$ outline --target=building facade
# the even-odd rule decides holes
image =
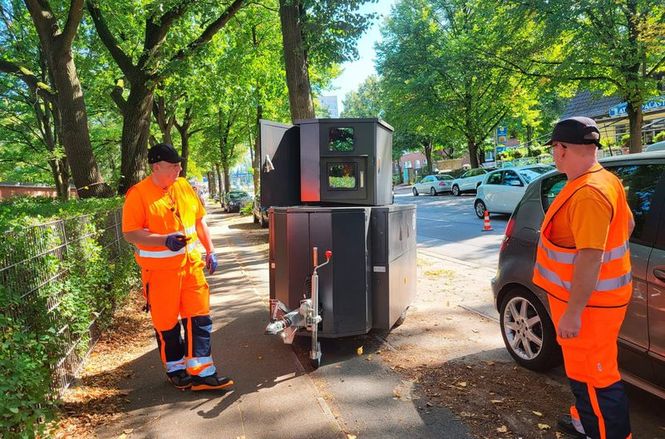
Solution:
[[[618,96],[605,96],[587,91],[582,91],[572,98],[560,119],[576,116],[586,116],[594,119],[598,125],[601,135],[601,140],[620,147],[624,147],[626,137],[629,133],[629,122],[627,112],[627,104]],[[665,92],[662,96],[654,97],[646,100],[642,107],[643,113],[642,140],[644,146],[655,142],[654,138],[658,134],[665,131]]]

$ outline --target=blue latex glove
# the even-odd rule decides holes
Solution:
[[[206,268],[208,271],[210,275],[214,274],[218,266],[218,262],[215,254],[213,253],[208,253],[206,256]]]
[[[165,242],[165,246],[172,251],[176,252],[180,250],[186,246],[187,242],[186,236],[180,233],[176,233],[174,234],[168,235]]]

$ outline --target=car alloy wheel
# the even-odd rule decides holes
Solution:
[[[418,196],[419,194],[416,188],[414,186],[412,190],[414,196]]]
[[[500,325],[503,339],[507,349],[516,362],[529,369],[539,371],[547,370],[560,364],[561,360],[560,348],[557,344],[553,325],[549,315],[540,301],[528,290],[520,288],[514,288],[503,298],[500,310]]]
[[[482,200],[477,200],[474,206],[476,215],[480,218],[482,219],[484,218],[484,214],[487,209],[486,206]]]
[[[455,196],[460,196],[460,190],[457,184],[452,187],[452,194]]]
[[[432,196],[436,196],[437,194],[436,189],[433,187],[431,187],[430,191],[430,195]]]

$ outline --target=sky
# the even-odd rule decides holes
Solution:
[[[322,95],[337,95],[339,99],[340,110],[342,107],[342,101],[344,97],[348,92],[356,90],[361,83],[369,76],[376,73],[374,66],[376,55],[373,45],[381,39],[380,31],[380,27],[384,20],[390,13],[391,6],[398,0],[378,0],[378,2],[364,5],[361,9],[364,12],[375,12],[380,16],[374,22],[373,26],[367,30],[359,40],[358,45],[359,56],[358,61],[342,63],[343,73],[333,81],[332,88],[324,91]]]

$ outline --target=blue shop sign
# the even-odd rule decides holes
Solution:
[[[646,112],[662,108],[665,108],[665,96],[659,96],[661,97],[654,98],[646,102],[642,106],[642,111]],[[627,114],[627,103],[625,102],[610,108],[608,113],[610,117],[615,117],[625,115]]]

